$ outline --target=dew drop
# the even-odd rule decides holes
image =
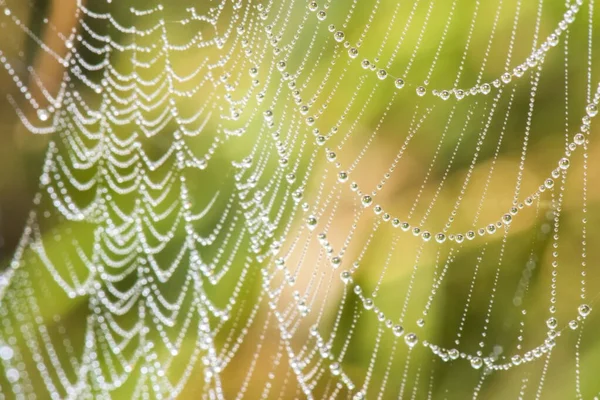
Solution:
[[[373,200],[371,196],[369,195],[364,195],[361,200],[364,207],[367,207],[371,205]]]
[[[318,221],[316,217],[314,216],[309,216],[306,221],[308,229],[313,230],[315,229],[318,223]]]
[[[446,238],[446,235],[442,233],[437,233],[435,237],[437,242],[440,243],[441,243],[445,242]]]
[[[586,108],[586,112],[588,116],[593,117],[597,115],[598,113],[598,105],[593,103],[590,103]]]
[[[570,329],[575,330],[578,328],[578,321],[574,320],[571,320],[569,323],[569,325]]]
[[[339,256],[335,256],[330,259],[331,265],[332,265],[334,269],[339,267],[339,266],[341,263],[341,258]]]
[[[474,357],[470,359],[471,366],[475,369],[479,369],[482,367],[483,363],[482,359],[479,357]]]
[[[456,349],[450,349],[448,352],[450,359],[454,360],[458,359],[459,355],[459,351]]]
[[[4,345],[0,347],[0,358],[5,361],[11,360],[13,358],[14,352],[12,348],[6,345]]]
[[[418,340],[418,338],[416,334],[414,333],[409,333],[405,335],[405,341],[408,346],[412,348],[413,347],[417,344]]]
[[[351,274],[347,271],[343,271],[340,275],[341,278],[344,283],[348,283],[349,282],[351,278]]]
[[[338,42],[342,42],[344,40],[345,36],[344,32],[340,31],[336,31],[334,35],[334,39]]]
[[[37,111],[37,115],[41,122],[42,121],[47,121],[49,117],[49,115],[47,111],[43,109],[38,109]]]
[[[578,307],[578,312],[580,316],[584,318],[588,316],[589,315],[591,311],[591,307],[590,306],[586,304],[583,304]]]
[[[330,365],[330,370],[332,374],[332,375],[337,376],[340,374],[341,370],[339,363],[335,362],[331,364]]]
[[[404,332],[404,330],[402,326],[398,325],[394,325],[392,329],[393,333],[396,337],[401,337]]]

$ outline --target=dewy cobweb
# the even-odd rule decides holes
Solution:
[[[0,390],[2,398],[219,398],[334,399],[592,398],[599,395],[598,372],[599,324],[593,313],[600,289],[597,249],[597,202],[593,128],[600,98],[595,0],[558,1],[524,0],[205,0],[160,2],[135,0],[54,0],[45,12],[37,1],[0,0],[0,58],[6,99],[23,127],[47,145],[37,193],[19,244],[0,276]]]

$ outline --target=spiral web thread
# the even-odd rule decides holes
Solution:
[[[511,0],[315,1],[178,1],[162,4],[143,1],[76,1],[74,29],[64,32],[44,18],[40,34],[28,26],[38,4],[0,0],[0,27],[22,35],[0,41],[0,60],[14,88],[5,95],[30,134],[47,136],[48,143],[37,194],[19,245],[0,278],[0,383],[2,398],[356,398],[551,398],[557,381],[568,398],[590,398],[599,393],[591,350],[598,345],[592,310],[600,281],[589,236],[596,217],[588,202],[590,132],[600,99],[593,39],[597,37],[594,0],[560,2]],[[41,70],[33,67],[21,50],[27,44],[63,71],[54,91]]]

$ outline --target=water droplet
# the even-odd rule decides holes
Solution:
[[[357,49],[353,47],[349,49],[348,48],[348,53],[350,57],[354,59],[355,58],[359,55],[358,49]]]
[[[393,333],[396,337],[400,337],[404,332],[404,330],[402,326],[398,325],[394,325],[392,329]]]
[[[395,87],[398,89],[402,89],[404,87],[405,83],[403,79],[399,78],[398,77],[395,81]]]
[[[348,173],[344,171],[340,171],[338,174],[338,181],[344,183],[342,182],[346,182],[348,178]]]
[[[358,392],[353,396],[353,400],[362,400],[364,399],[364,395],[363,392]]]
[[[343,41],[345,37],[344,32],[340,31],[336,31],[334,35],[334,39],[338,42],[342,42]]]
[[[343,271],[340,275],[341,278],[344,283],[348,283],[351,279],[351,274],[347,271]]]
[[[524,75],[525,71],[525,69],[523,67],[519,66],[515,68],[514,67],[513,74],[517,77],[522,77]]]
[[[371,205],[373,200],[371,196],[369,195],[364,195],[362,198],[362,202],[363,206],[367,207]]]
[[[50,178],[49,174],[45,173],[43,173],[40,178],[40,183],[45,186],[49,184],[50,182]]]
[[[4,345],[0,347],[0,358],[5,361],[11,360],[13,357],[14,356],[14,352],[12,348],[6,345]]]
[[[578,311],[579,315],[584,318],[588,316],[589,315],[591,311],[591,307],[590,306],[586,304],[583,304],[579,306]]]
[[[578,328],[578,321],[574,320],[571,320],[569,323],[569,325],[570,329],[575,330]]]
[[[332,374],[332,375],[337,376],[340,374],[341,370],[339,363],[335,362],[331,364],[330,365],[330,370]]]
[[[316,217],[314,216],[309,216],[306,221],[308,229],[310,230],[314,230],[316,227],[318,223],[318,221]]]
[[[417,95],[421,97],[425,95],[426,93],[426,88],[423,86],[418,86],[416,90]]]
[[[458,359],[459,355],[459,351],[456,349],[450,349],[448,352],[449,357],[453,360],[454,360]]]
[[[379,69],[377,73],[377,77],[381,80],[384,80],[387,76],[387,71],[383,69]]]
[[[333,256],[330,261],[333,268],[338,268],[341,263],[342,260],[341,259],[339,256]]]
[[[437,242],[440,243],[441,243],[445,242],[446,238],[446,235],[442,233],[437,233],[435,237]]]
[[[482,359],[479,357],[474,357],[470,359],[471,366],[475,369],[479,369],[482,367],[483,363]]]
[[[409,333],[405,335],[405,341],[408,346],[412,348],[413,347],[417,344],[418,340],[418,338],[416,334],[414,333]]]
[[[47,111],[43,109],[38,109],[37,111],[37,115],[41,122],[42,121],[47,121],[49,117],[49,115]]]
[[[586,108],[586,112],[589,117],[593,117],[597,115],[598,113],[598,108],[597,104],[591,103]]]

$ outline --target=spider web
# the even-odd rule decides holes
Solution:
[[[0,390],[5,398],[356,398],[589,398],[600,393],[594,370],[598,323],[588,317],[599,293],[594,240],[599,216],[595,212],[590,133],[600,98],[593,43],[597,40],[594,0],[557,2],[511,0],[317,1],[177,1],[172,4],[142,1],[73,1],[50,6],[74,17],[66,30],[44,17],[40,33],[31,28],[39,4],[0,0],[0,25],[8,38],[0,43],[0,59],[12,88],[5,94],[23,127],[48,141],[38,190],[20,242],[0,278]],[[29,46],[43,62],[37,66],[23,50]]]

